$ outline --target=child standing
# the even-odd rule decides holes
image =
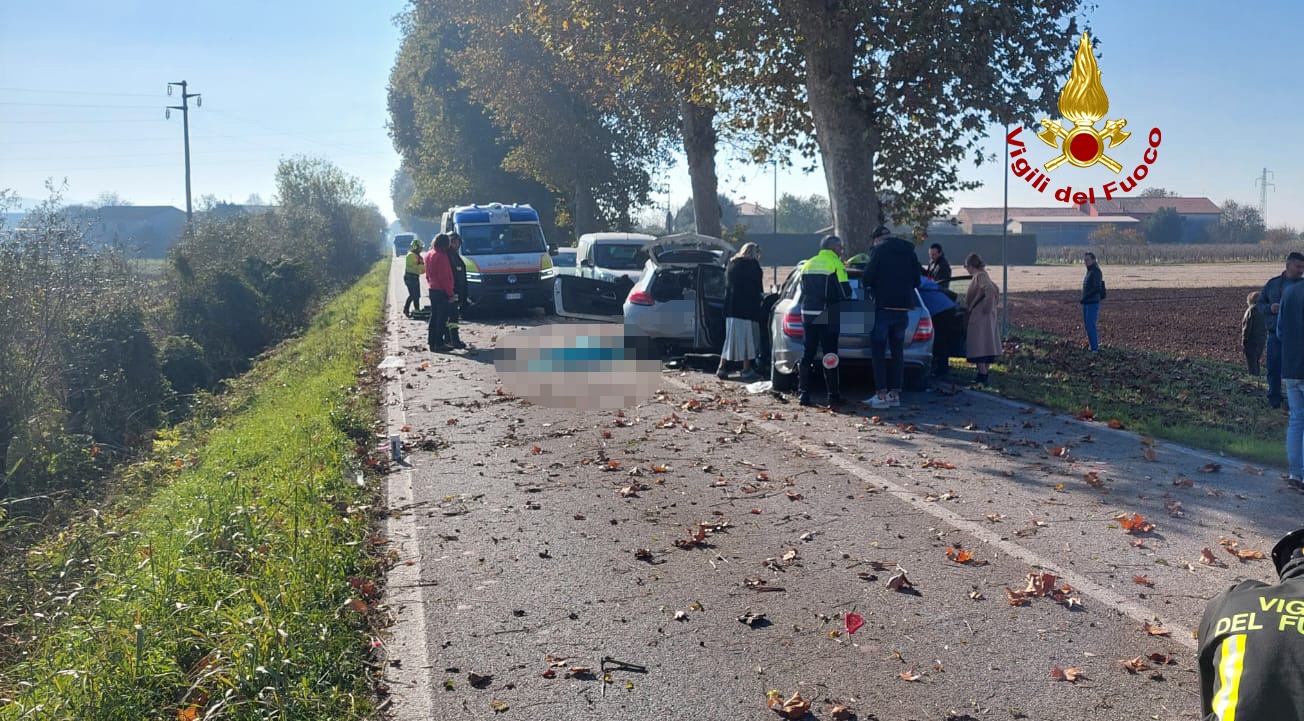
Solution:
[[[1242,326],[1242,342],[1249,374],[1257,376],[1260,372],[1260,361],[1265,348],[1267,333],[1266,321],[1257,305],[1261,293],[1256,291],[1249,294],[1247,298],[1248,306],[1243,317]]]

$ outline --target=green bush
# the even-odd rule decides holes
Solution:
[[[210,388],[216,379],[203,348],[188,336],[168,336],[159,347],[159,361],[162,372],[174,393],[180,396],[191,396],[197,391]]]

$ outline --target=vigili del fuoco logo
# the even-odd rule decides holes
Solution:
[[[1120,175],[1125,167],[1109,155],[1109,151],[1123,145],[1133,133],[1123,131],[1128,121],[1122,118],[1106,120],[1102,128],[1095,127],[1109,113],[1109,102],[1088,34],[1084,32],[1080,39],[1071,73],[1059,96],[1058,107],[1063,118],[1073,123],[1068,128],[1058,119],[1043,118],[1040,122],[1044,129],[1036,134],[1038,138],[1060,152],[1039,168],[1030,163],[1024,155],[1028,149],[1018,138],[1024,128],[1016,127],[1006,138],[1010,148],[1011,170],[1042,194],[1049,188],[1051,173],[1066,163],[1079,168],[1089,168],[1099,164]],[[1156,161],[1162,134],[1158,128],[1152,128],[1140,163],[1122,180],[1106,182],[1100,188],[1100,196],[1105,200],[1133,191]],[[1096,202],[1097,195],[1095,186],[1076,192],[1067,184],[1054,191],[1055,200],[1078,205]]]

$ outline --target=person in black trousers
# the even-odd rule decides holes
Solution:
[[[460,322],[464,307],[467,302],[467,272],[464,259],[460,256],[461,239],[459,234],[455,232],[450,235],[449,261],[453,276],[454,294],[450,302],[447,329],[448,342],[451,347],[457,349],[463,349],[467,346],[460,338],[459,332]]]

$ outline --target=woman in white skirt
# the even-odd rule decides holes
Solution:
[[[726,272],[726,293],[724,305],[726,320],[726,334],[719,367],[716,374],[720,379],[727,379],[729,374],[727,368],[728,362],[741,361],[744,367],[738,380],[751,381],[760,378],[753,368],[753,361],[759,353],[760,341],[760,319],[763,296],[763,273],[759,262],[760,248],[755,243],[749,242],[743,245],[735,256],[729,261]]]

